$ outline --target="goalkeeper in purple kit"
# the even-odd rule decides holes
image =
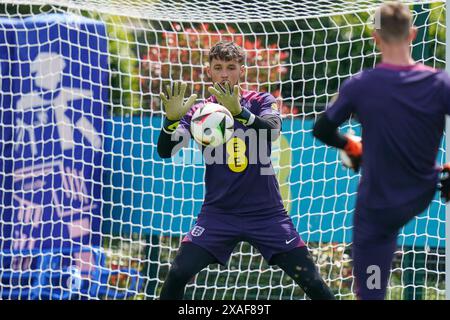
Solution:
[[[205,101],[221,104],[229,110],[235,119],[235,134],[226,144],[218,147],[224,149],[224,163],[206,163],[205,182],[206,195],[196,223],[183,240],[166,278],[160,294],[160,299],[182,299],[186,284],[199,272],[210,264],[217,263],[225,265],[236,245],[243,240],[257,248],[269,264],[277,265],[289,275],[305,292],[312,299],[334,299],[334,296],[319,274],[313,260],[284,207],[279,189],[279,185],[270,162],[250,161],[252,145],[262,145],[266,147],[266,154],[270,156],[271,142],[279,136],[281,129],[281,117],[274,97],[267,93],[241,90],[238,85],[240,79],[245,73],[243,62],[245,58],[243,50],[232,42],[219,42],[211,48],[207,72],[214,85],[207,90],[213,95]],[[175,83],[173,88],[167,88],[167,95],[161,94],[166,115],[158,143],[158,153],[163,158],[168,158],[189,142],[190,136],[190,123],[192,114],[205,103],[194,104],[197,96],[193,95],[184,103],[186,84]],[[266,135],[257,135],[258,141],[250,142],[235,135],[238,129],[243,131],[254,130],[258,133],[266,130]],[[239,161],[234,161],[237,155],[226,155],[231,150],[238,154]]]
[[[356,172],[361,165],[361,178],[358,190],[353,226],[353,273],[355,277],[357,299],[384,299],[399,230],[413,218],[427,208],[434,197],[439,181],[439,174],[449,172],[450,166],[436,167],[436,159],[445,124],[445,116],[450,113],[450,79],[446,72],[428,67],[413,60],[410,51],[410,45],[417,33],[412,24],[412,16],[408,7],[398,2],[384,3],[376,12],[374,39],[383,59],[375,68],[365,70],[344,82],[340,89],[338,98],[315,123],[313,134],[327,145],[344,150]],[[362,142],[349,135],[341,135],[336,128],[355,114],[362,127]],[[448,200],[450,192],[449,178],[442,178],[440,190],[443,197]]]

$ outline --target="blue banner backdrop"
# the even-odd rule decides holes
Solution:
[[[15,51],[9,71],[12,80],[10,88],[2,82],[2,94],[12,92],[12,102],[2,101],[3,110],[12,104],[14,129],[12,133],[13,142],[12,155],[14,162],[11,170],[13,175],[12,188],[12,211],[3,211],[1,218],[4,224],[11,227],[4,228],[1,233],[1,247],[4,251],[69,248],[80,245],[100,246],[101,186],[101,168],[103,152],[102,132],[108,98],[109,68],[108,64],[106,31],[103,23],[71,15],[39,15],[23,20],[21,25],[16,24],[12,41],[7,49]],[[1,56],[5,55],[4,47],[0,45]]]

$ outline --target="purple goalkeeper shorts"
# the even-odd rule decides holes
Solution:
[[[295,228],[289,215],[284,211],[277,212],[233,215],[231,214],[221,214],[205,212],[199,215],[196,223],[188,234],[184,237],[183,242],[191,242],[205,249],[217,259],[220,264],[225,265],[237,244],[242,241],[248,242],[259,251],[269,264],[273,255],[289,251],[297,247],[301,247],[305,245]]]

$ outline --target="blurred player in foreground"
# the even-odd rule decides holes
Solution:
[[[449,173],[450,166],[436,167],[436,159],[445,124],[445,115],[450,113],[450,80],[446,72],[428,67],[412,60],[410,46],[418,31],[412,26],[412,16],[408,7],[398,2],[390,2],[382,5],[376,10],[373,38],[381,53],[381,62],[375,68],[365,70],[344,82],[337,99],[315,123],[313,135],[326,144],[343,150],[351,168],[357,172],[361,164],[362,172],[358,192],[353,225],[353,271],[355,278],[357,299],[384,299],[392,261],[399,231],[409,221],[428,207],[434,196],[438,185],[440,172]],[[336,129],[354,114],[362,125],[362,142],[350,135],[341,135]],[[441,195],[448,201],[450,194],[449,178],[442,178]]]
[[[250,142],[237,136],[232,137],[227,143],[212,150],[203,149],[206,165],[205,181],[206,193],[203,205],[195,225],[185,237],[173,262],[161,291],[160,299],[182,299],[186,284],[199,272],[212,263],[219,263],[225,265],[236,245],[241,241],[245,241],[257,248],[269,264],[277,265],[289,275],[305,292],[312,299],[335,299],[332,293],[321,277],[304,243],[300,237],[283,205],[277,180],[270,162],[251,161],[258,152],[253,148],[262,141],[266,156],[270,156],[271,142],[279,137],[281,126],[281,117],[274,97],[268,93],[240,90],[239,81],[245,72],[244,62],[245,58],[243,50],[232,42],[219,42],[210,49],[209,64],[207,72],[213,83],[209,90],[212,95],[206,102],[220,103],[229,110],[235,119],[234,129],[247,133],[253,129],[258,140]],[[189,141],[191,120],[193,113],[205,103],[200,103],[192,106],[197,96],[193,95],[184,103],[186,84],[175,83],[174,88],[167,88],[168,95],[160,94],[166,114],[163,127],[158,142],[158,153],[163,158],[169,158]],[[219,153],[221,147],[224,157],[223,163],[208,163],[205,154]]]

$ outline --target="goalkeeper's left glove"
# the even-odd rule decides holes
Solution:
[[[240,104],[239,88],[236,84],[232,90],[229,84],[230,83],[226,83],[224,88],[219,83],[215,83],[213,87],[209,87],[208,90],[210,93],[216,97],[217,101],[230,111],[233,116],[239,115],[242,111],[242,107]]]
[[[345,135],[347,142],[344,147],[340,152],[341,161],[345,167],[353,169],[355,173],[359,172],[360,167],[362,159],[362,145],[361,138],[350,134]]]
[[[184,96],[187,88],[187,84],[183,82],[175,82],[172,90],[171,86],[167,85],[167,97],[164,93],[160,93],[160,96],[165,114],[166,118],[171,121],[177,121],[181,119],[189,110],[195,102],[197,98],[197,94],[192,94],[186,102],[184,102]]]
[[[441,171],[444,175],[440,180],[440,185],[438,188],[441,192],[441,197],[445,199],[445,203],[446,202],[450,201],[450,163],[445,163],[441,169]]]

